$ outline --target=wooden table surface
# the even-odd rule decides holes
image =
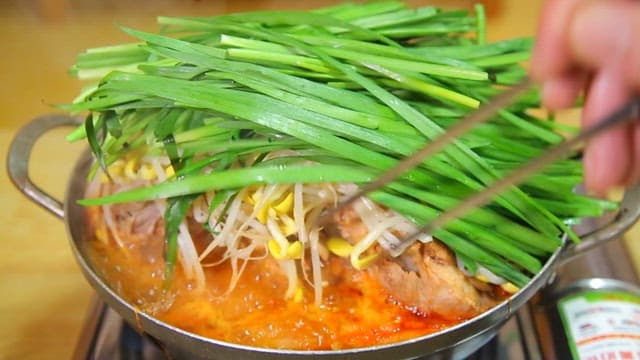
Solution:
[[[66,74],[78,52],[86,48],[128,41],[128,37],[116,28],[116,23],[151,31],[156,29],[154,21],[156,15],[180,15],[213,14],[252,9],[303,8],[334,3],[338,1],[281,1],[275,0],[247,1],[111,0],[68,1],[60,0],[18,1],[0,1],[0,43],[2,47],[0,99],[3,111],[0,120],[0,213],[1,242],[0,251],[0,359],[65,359],[72,355],[92,294],[73,258],[62,221],[33,204],[16,191],[4,172],[7,148],[16,131],[34,117],[57,111],[53,105],[70,101],[84,85]],[[59,129],[42,138],[32,156],[31,172],[35,182],[58,198],[62,198],[69,169],[83,145],[65,143],[63,137],[69,129]],[[485,2],[489,19],[489,39],[496,39],[534,34],[541,1],[492,0]],[[473,1],[436,1],[447,7],[471,6]],[[412,1],[413,5],[433,3],[425,1]]]

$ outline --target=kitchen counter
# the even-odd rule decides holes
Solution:
[[[86,48],[129,41],[128,37],[116,28],[120,24],[151,31],[155,30],[154,19],[156,15],[183,15],[214,14],[251,9],[304,8],[329,4],[336,1],[206,1],[150,0],[140,1],[108,0],[73,1],[57,0],[23,1],[0,1],[0,42],[3,48],[0,66],[3,84],[0,88],[3,112],[0,122],[0,168],[4,169],[8,145],[17,130],[31,119],[39,115],[58,111],[54,105],[71,101],[84,85],[66,74],[77,53]],[[2,229],[0,258],[0,359],[65,359],[72,355],[92,294],[73,258],[62,221],[28,201],[12,185],[3,170],[0,176],[0,225]],[[69,172],[83,144],[66,144],[63,138],[69,129],[61,129],[52,132],[42,139],[33,153],[31,170],[34,181],[61,199]],[[489,20],[489,39],[495,39],[533,34],[541,1],[492,0],[485,1]],[[472,6],[473,1],[435,1],[448,6]],[[429,2],[411,1],[416,4]]]

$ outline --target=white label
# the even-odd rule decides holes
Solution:
[[[589,360],[640,360],[640,297],[626,293],[616,292],[588,291],[562,299],[558,304],[560,314],[574,359]]]

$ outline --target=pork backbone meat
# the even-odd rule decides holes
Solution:
[[[481,291],[474,286],[474,282],[458,268],[453,254],[445,245],[435,240],[425,244],[418,243],[413,245],[397,258],[385,258],[373,265],[369,270],[381,283],[389,293],[392,298],[421,313],[439,316],[446,319],[461,319],[470,318],[486,310],[495,304],[495,300],[486,292]]]
[[[458,267],[455,256],[449,248],[437,239],[427,243],[416,243],[409,248],[398,258],[386,257],[379,260],[367,270],[378,279],[393,300],[419,313],[439,316],[445,319],[463,319],[470,318],[482,312],[495,305],[499,301],[493,297],[491,286],[465,275]],[[352,207],[347,207],[337,214],[334,219],[341,236],[354,244],[365,236],[368,230]]]

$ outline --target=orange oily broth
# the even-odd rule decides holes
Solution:
[[[206,296],[179,296],[169,310],[156,316],[161,319],[189,331],[213,338],[235,343],[271,348],[304,349],[331,349],[361,347],[392,342],[439,330],[452,324],[419,316],[388,301],[387,296],[377,283],[365,274],[353,274],[355,282],[341,284],[325,290],[325,303],[319,307],[314,305],[312,291],[306,291],[303,300],[298,302],[284,300],[286,285],[283,275],[263,274],[264,269],[254,264],[248,266],[238,287],[225,298],[217,298]],[[227,278],[229,269],[208,269],[207,277]],[[207,286],[226,285],[224,281],[214,285],[215,281],[209,281]]]
[[[344,260],[334,258],[325,268],[338,274],[326,274],[333,284],[324,288],[322,306],[315,306],[312,288],[306,286],[302,301],[284,300],[288,282],[274,260],[251,261],[247,265],[238,284],[233,291],[225,295],[232,270],[228,263],[219,266],[204,268],[207,282],[205,291],[195,291],[178,266],[170,291],[163,294],[161,276],[164,264],[162,260],[162,237],[142,246],[143,241],[133,241],[123,249],[111,241],[101,241],[96,238],[104,237],[103,225],[97,225],[96,234],[89,248],[89,255],[96,268],[110,286],[140,310],[172,325],[203,336],[228,342],[267,348],[310,350],[356,348],[395,342],[435,332],[451,326],[458,322],[417,314],[393,302],[377,281],[367,274],[342,265]],[[92,224],[100,224],[94,212]]]

